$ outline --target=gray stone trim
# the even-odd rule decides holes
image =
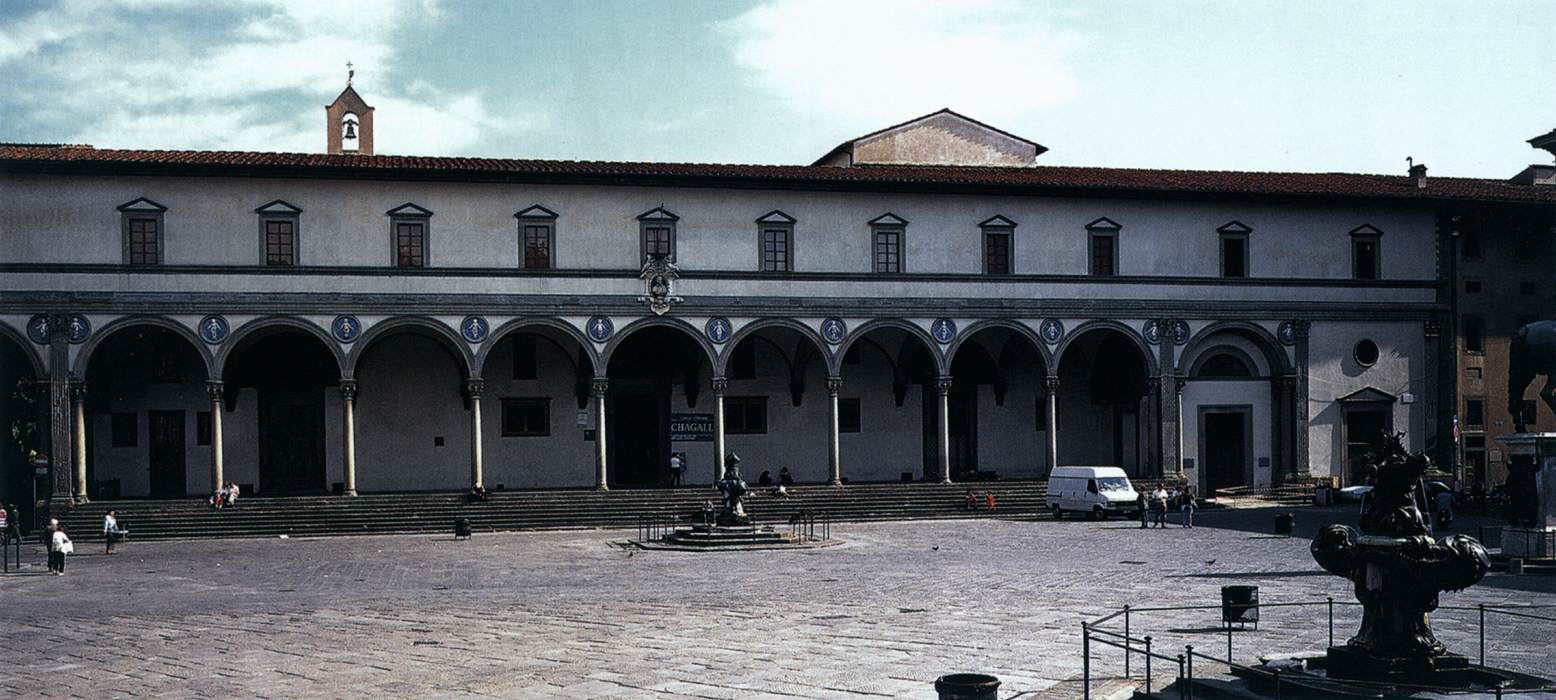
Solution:
[[[1156,355],[1137,330],[1119,321],[1106,318],[1093,318],[1068,331],[1052,353],[1053,371],[1056,375],[1064,353],[1075,340],[1088,332],[1105,329],[1116,331],[1132,342],[1145,360],[1147,376],[1155,376],[1160,374],[1160,364]],[[1161,345],[1171,345],[1173,343],[1165,342]]]
[[[345,379],[351,379],[353,375],[347,373],[347,358],[339,343],[329,334],[328,330],[304,319],[281,315],[268,315],[248,321],[236,326],[215,352],[212,365],[212,378],[224,378],[226,365],[233,353],[252,337],[257,339],[273,333],[294,330],[310,336],[319,341],[336,362],[338,375]]]
[[[344,377],[355,377],[356,369],[362,358],[379,339],[403,333],[418,334],[441,342],[456,357],[463,377],[479,379],[479,375],[473,374],[474,360],[468,343],[453,329],[436,319],[420,315],[401,315],[374,322],[352,346],[346,357]]]
[[[1048,372],[1054,357],[1047,345],[1032,328],[1014,320],[997,318],[976,321],[960,331],[955,339],[944,348],[947,367],[950,366],[961,347],[982,331],[995,328],[1003,328],[1026,340],[1036,352],[1043,363],[1045,376]]]
[[[1183,347],[1179,355],[1179,364],[1176,371],[1180,374],[1188,374],[1187,368],[1182,365],[1183,358],[1196,358],[1204,346],[1218,334],[1234,334],[1252,342],[1263,351],[1272,375],[1284,375],[1292,371],[1292,365],[1286,354],[1284,347],[1270,331],[1255,323],[1239,320],[1223,320],[1211,324],[1194,335]]]
[[[219,378],[211,372],[215,365],[208,346],[190,328],[171,319],[156,315],[138,314],[115,319],[95,330],[89,336],[82,344],[75,358],[72,373],[76,376],[85,377],[91,360],[97,347],[106,339],[115,333],[123,329],[136,326],[153,326],[169,330],[187,341],[203,363],[208,378]]]
[[[785,328],[794,331],[812,343],[825,361],[829,375],[837,375],[841,354],[835,357],[817,331],[802,322],[789,318],[762,318],[746,324],[733,333],[725,345],[731,350],[722,356],[714,363],[714,374],[725,377],[728,373],[728,361],[733,355],[733,350],[744,340],[762,330],[772,328]]]
[[[924,349],[935,362],[938,375],[949,375],[949,365],[939,345],[924,329],[908,320],[898,317],[876,318],[851,329],[846,340],[835,349],[836,373],[841,375],[842,360],[852,346],[873,331],[883,328],[895,328],[906,331],[908,335],[916,339],[924,345]],[[894,364],[902,358],[898,357],[891,358]]]
[[[594,343],[578,328],[559,318],[536,318],[530,317],[510,320],[493,329],[486,340],[481,343],[473,355],[472,373],[478,376],[484,376],[485,363],[492,350],[508,335],[528,329],[541,328],[553,329],[574,340],[586,354],[591,364],[591,376],[600,376],[604,374],[599,353]]]
[[[600,352],[597,368],[603,375],[608,368],[611,357],[615,350],[621,346],[630,335],[645,328],[660,326],[674,328],[687,334],[702,350],[711,367],[719,366],[719,356],[717,350],[710,344],[702,331],[681,318],[666,316],[648,316],[639,318],[618,328]],[[640,307],[634,315],[643,313]]]

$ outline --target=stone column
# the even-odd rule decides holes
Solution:
[[[206,384],[207,391],[210,402],[210,443],[212,462],[212,494],[226,482],[224,472],[223,410],[224,384],[221,380],[208,380]]]
[[[354,407],[359,388],[356,380],[344,379],[339,382],[338,389],[342,399],[343,435],[343,493],[347,496],[356,496],[355,430]]]
[[[936,391],[938,399],[937,442],[940,483],[945,484],[951,483],[950,470],[949,437],[949,395],[952,385],[952,376],[939,376],[936,380]]]
[[[1287,480],[1289,476],[1289,461],[1286,456],[1286,405],[1289,400],[1286,377],[1273,377],[1270,382],[1271,394],[1271,419],[1272,423],[1271,448],[1272,455],[1271,476],[1272,483],[1278,484]]]
[[[1144,465],[1140,472],[1141,476],[1162,477],[1164,468],[1162,463],[1160,447],[1160,431],[1155,427],[1159,425],[1159,417],[1161,400],[1160,391],[1161,386],[1159,375],[1150,375],[1146,378],[1143,390],[1145,406],[1140,419],[1140,424],[1143,428],[1146,441],[1144,448]]]
[[[89,503],[87,479],[87,462],[85,404],[87,389],[84,381],[71,382],[70,390],[73,413],[72,447],[74,468],[74,496],[77,504]]]
[[[595,414],[596,486],[597,490],[608,490],[607,438],[606,421],[606,396],[609,384],[609,379],[602,377],[595,377],[591,383],[591,396],[594,404]]]
[[[1057,394],[1061,382],[1057,376],[1049,376],[1045,378],[1047,410],[1046,415],[1046,453],[1049,472],[1058,465],[1057,456],[1057,437],[1058,428],[1057,411],[1058,407]]]
[[[839,376],[828,376],[826,384],[830,405],[829,451],[829,483],[834,486],[841,486],[840,436],[839,423],[839,396],[843,379]]]
[[[69,316],[58,314],[50,316],[48,324],[49,350],[49,454],[51,462],[51,492],[49,496],[52,512],[62,512],[72,501],[72,488],[73,472],[71,383],[69,373]]]
[[[713,483],[717,483],[723,477],[726,467],[725,463],[726,445],[725,406],[724,401],[728,383],[726,377],[714,377],[711,383],[714,396],[714,471]]]
[[[484,387],[484,381],[480,379],[466,379],[464,388],[464,392],[469,405],[470,417],[470,451],[471,489],[484,488],[483,477],[482,431],[481,418],[481,404],[480,400]]]
[[[1309,388],[1309,343],[1311,323],[1305,320],[1294,320],[1292,323],[1295,340],[1295,358],[1296,364],[1293,389],[1291,418],[1294,424],[1292,441],[1293,469],[1292,473],[1294,477],[1305,477],[1310,475],[1309,450],[1309,423],[1310,419]]]
[[[1174,421],[1175,433],[1173,437],[1173,449],[1175,472],[1180,477],[1184,475],[1182,455],[1183,431],[1183,406],[1182,395],[1186,385],[1186,379],[1179,377],[1174,377],[1174,389],[1173,406],[1176,412],[1176,417]],[[1203,466],[1201,462],[1198,473],[1203,474]],[[1252,454],[1245,458],[1252,459]]]
[[[1178,379],[1175,364],[1175,342],[1173,330],[1178,323],[1176,319],[1164,318],[1156,321],[1159,339],[1158,350],[1159,387],[1160,395],[1158,422],[1163,475],[1183,475],[1183,464],[1181,446],[1181,386]]]

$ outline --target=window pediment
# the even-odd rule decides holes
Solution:
[[[905,226],[910,222],[890,212],[888,212],[869,221],[868,224],[872,226]]]
[[[788,215],[780,210],[774,210],[756,219],[756,223],[763,224],[793,224],[798,220],[793,217]]]
[[[994,227],[1001,228],[1014,228],[1017,224],[1012,220],[1002,215],[998,214],[979,223],[979,227],[988,228]]]
[[[535,204],[514,214],[515,218],[528,219],[557,219],[559,214],[543,206]]]
[[[118,206],[117,210],[128,213],[162,213],[168,210],[166,207],[144,197],[142,197]]]
[[[679,217],[661,206],[650,210],[641,214],[636,218],[640,221],[651,222],[673,222],[678,221]]]
[[[262,214],[297,215],[301,213],[301,209],[283,200],[277,199],[256,208],[255,213]]]
[[[1120,224],[1106,217],[1100,217],[1087,224],[1085,227],[1089,230],[1118,230],[1122,228]]]
[[[1239,221],[1233,220],[1216,229],[1217,233],[1230,234],[1246,234],[1251,233],[1252,229]]]
[[[1368,386],[1336,399],[1338,403],[1397,403],[1398,397],[1375,387]]]
[[[434,213],[413,203],[407,202],[386,212],[387,216],[398,217],[430,217]]]
[[[1365,224],[1350,231],[1349,234],[1353,236],[1380,236],[1383,232],[1369,224]]]

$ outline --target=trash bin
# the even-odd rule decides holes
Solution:
[[[469,518],[461,517],[454,520],[454,534],[456,538],[470,538],[472,535],[472,526]]]
[[[1293,534],[1294,522],[1294,515],[1290,513],[1282,513],[1274,515],[1274,530],[1275,534],[1289,536]]]
[[[997,690],[1001,683],[996,677],[983,674],[959,673],[942,676],[935,681],[935,687],[939,700],[997,700]]]
[[[1329,506],[1332,502],[1332,488],[1328,485],[1322,485],[1315,486],[1314,499],[1314,506]]]
[[[1259,599],[1258,586],[1246,585],[1230,585],[1221,587],[1223,622],[1228,624],[1252,622],[1256,624],[1259,619],[1258,603]]]

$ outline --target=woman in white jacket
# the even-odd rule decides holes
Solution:
[[[55,526],[51,535],[49,557],[49,568],[56,575],[63,575],[65,566],[66,555],[73,552],[73,543],[65,532],[63,526]]]

